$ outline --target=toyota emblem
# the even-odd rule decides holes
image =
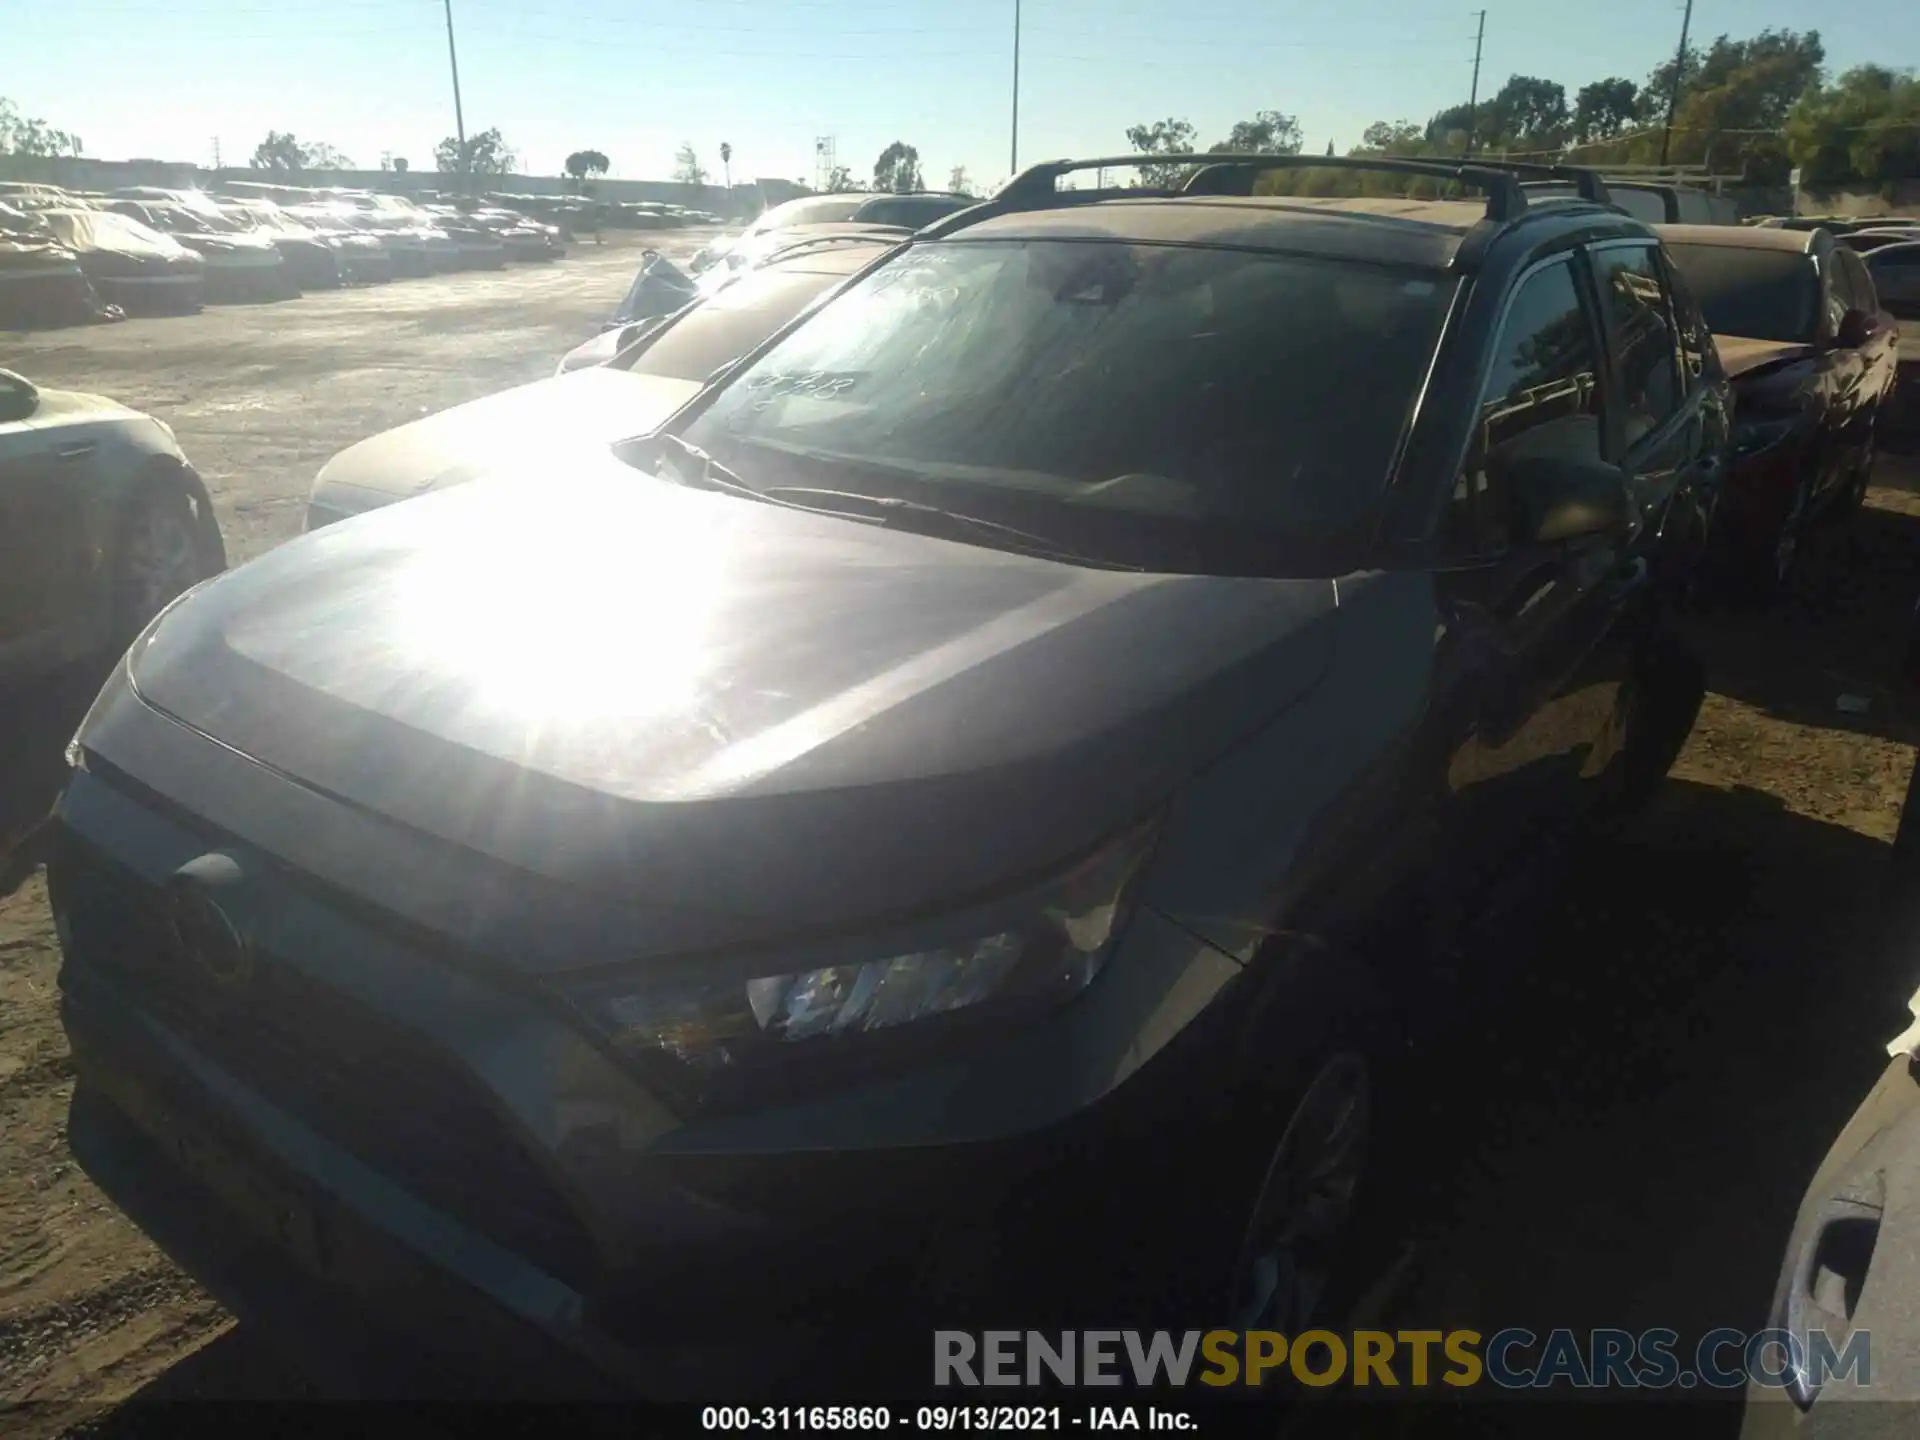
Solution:
[[[168,935],[177,953],[214,984],[227,991],[245,987],[252,974],[252,954],[240,928],[215,897],[217,891],[238,878],[238,868],[228,856],[209,855],[180,868],[168,881],[164,895]]]

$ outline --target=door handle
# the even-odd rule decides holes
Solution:
[[[56,447],[55,454],[57,459],[68,462],[83,459],[95,453],[98,448],[98,442],[86,441],[66,444]]]

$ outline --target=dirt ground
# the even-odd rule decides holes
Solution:
[[[1865,514],[1814,543],[1795,594],[1779,613],[1702,625],[1714,687],[1672,781],[1650,811],[1585,847],[1534,936],[1488,978],[1500,995],[1469,1031],[1431,1057],[1431,1131],[1446,1142],[1414,1240],[1414,1299],[1424,1324],[1759,1326],[1797,1197],[1824,1149],[1885,1062],[1879,1046],[1905,1025],[1904,999],[1920,981],[1920,943],[1888,945],[1880,910],[1886,860],[1920,728],[1897,704],[1891,674],[1920,576],[1920,461],[1884,458]],[[236,562],[295,534],[313,472],[341,446],[404,419],[543,374],[614,305],[638,257],[587,248],[558,266],[312,297],[285,305],[26,337],[0,335],[0,357],[42,383],[107,392],[167,419],[211,487]],[[35,1402],[15,1415],[29,1434],[110,1419],[125,1398],[269,1397],[307,1393],[299,1373],[231,1322],[96,1193],[67,1157],[62,1128],[72,1081],[55,1009],[56,941],[41,879],[30,875],[0,909],[0,1401]],[[86,698],[84,683],[30,744],[56,761],[36,784],[57,785],[57,752]],[[661,248],[689,251],[702,237],[682,231]]]

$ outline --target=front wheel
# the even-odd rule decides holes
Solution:
[[[1340,1049],[1321,1060],[1293,1107],[1269,1161],[1236,1257],[1229,1296],[1230,1313],[1240,1329],[1270,1329],[1294,1336],[1309,1328],[1320,1314],[1348,1249],[1357,1195],[1366,1168],[1373,1116],[1372,1073],[1363,1053]]]
[[[202,519],[196,512],[197,501],[180,482],[169,477],[156,479],[142,486],[131,502],[122,524],[114,579],[115,644],[128,643],[166,604],[217,570],[207,562]]]

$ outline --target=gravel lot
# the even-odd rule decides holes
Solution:
[[[1801,1185],[1882,1063],[1880,1045],[1904,1025],[1904,999],[1920,981],[1920,943],[1887,945],[1879,906],[1888,850],[1919,731],[1889,683],[1920,568],[1920,464],[1886,459],[1865,515],[1813,544],[1798,592],[1781,614],[1703,625],[1715,689],[1673,780],[1648,814],[1584,847],[1548,908],[1480,980],[1475,1024],[1426,1058],[1432,1183],[1414,1207],[1411,1301],[1422,1324],[1758,1326]],[[612,307],[638,263],[634,236],[553,265],[319,295],[280,305],[25,336],[0,334],[0,360],[44,384],[105,392],[166,419],[210,485],[236,563],[296,534],[314,471],[344,444],[421,414],[542,375]],[[15,1417],[40,1434],[88,1420],[113,1428],[111,1406],[126,1398],[302,1394],[297,1373],[243,1334],[101,1199],[67,1159],[62,1128],[71,1079],[53,1002],[57,952],[41,879],[28,876],[0,909],[0,1400],[45,1401]],[[6,717],[4,797],[31,810],[58,784],[58,751],[88,693],[84,679],[35,715]],[[654,237],[672,255],[692,251],[701,231]],[[1841,695],[1865,697],[1864,714],[1839,709]]]

